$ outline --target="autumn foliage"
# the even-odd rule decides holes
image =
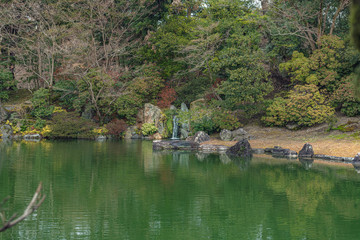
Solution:
[[[158,96],[159,96],[159,101],[158,99],[157,105],[161,108],[169,108],[172,103],[176,100],[176,92],[174,89],[167,85],[161,90]]]

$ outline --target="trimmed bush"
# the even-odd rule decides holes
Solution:
[[[157,132],[158,130],[156,126],[154,124],[150,123],[144,123],[141,128],[141,131],[144,136],[148,136],[153,134]]]
[[[52,123],[51,128],[51,132],[47,135],[51,138],[93,138],[96,134],[92,131],[96,125],[91,122],[79,117],[77,113],[73,112],[59,112],[54,114]]]
[[[308,85],[300,86],[299,85],[295,86],[293,90],[290,91],[288,98],[275,98],[273,103],[267,108],[266,115],[262,119],[266,125],[271,126],[284,126],[289,123],[295,123],[301,126],[312,126],[316,124],[324,122],[330,118],[334,113],[334,109],[327,104],[325,100],[325,97],[321,94],[316,86],[312,84]]]

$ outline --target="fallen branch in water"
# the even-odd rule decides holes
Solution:
[[[41,181],[32,199],[21,216],[17,218],[16,219],[17,215],[16,213],[7,220],[3,211],[2,213],[1,211],[0,215],[3,225],[0,229],[0,233],[14,226],[25,219],[26,218],[30,215],[37,209],[38,209],[43,202],[46,196],[41,197],[41,193],[40,192],[42,188],[42,184]],[[2,206],[9,198],[10,197],[6,197],[3,201],[0,206]]]

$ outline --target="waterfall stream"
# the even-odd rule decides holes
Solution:
[[[173,119],[173,127],[172,138],[170,139],[179,139],[178,136],[178,120],[179,120],[177,116],[174,116]]]

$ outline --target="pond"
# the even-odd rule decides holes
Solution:
[[[176,239],[355,239],[360,236],[360,176],[351,165],[332,165],[315,162],[309,165],[295,160],[277,159],[259,155],[249,160],[230,161],[225,155],[178,152],[153,152],[151,141],[131,141],[105,142],[83,141],[43,141],[41,142],[0,142],[0,199],[11,196],[4,208],[7,217],[16,211],[20,215],[31,198],[40,180],[44,186],[43,191],[47,196],[42,206],[30,217],[16,226],[0,234],[0,239]]]

